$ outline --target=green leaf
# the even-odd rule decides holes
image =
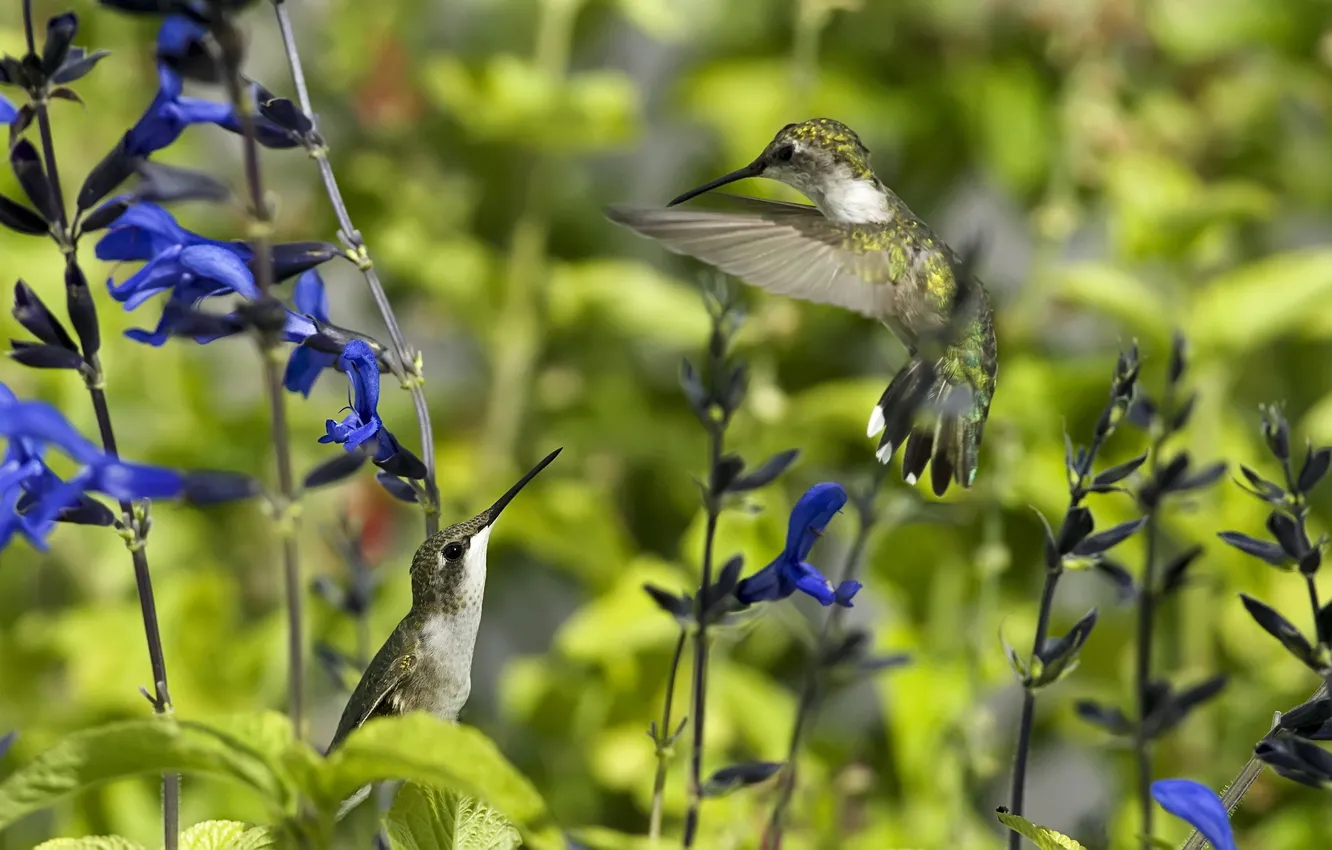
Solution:
[[[518,832],[497,812],[483,803],[448,790],[408,783],[401,787],[387,819],[389,839],[396,850],[513,850],[518,847],[521,840]]]
[[[268,713],[223,720],[213,727],[197,722],[154,718],[109,724],[72,734],[0,783],[0,830],[29,814],[108,781],[136,775],[170,772],[216,776],[251,787],[283,813],[294,808],[295,786],[278,765],[285,754],[279,749],[291,740],[289,724],[280,714]]]
[[[398,779],[451,790],[484,802],[514,824],[531,850],[565,847],[559,831],[552,826],[546,804],[532,784],[506,760],[492,741],[477,729],[447,722],[423,713],[415,712],[404,716],[373,719],[352,734],[328,761],[320,775],[317,802],[328,811],[334,811],[342,800],[370,782]]]
[[[180,850],[267,850],[279,846],[268,829],[237,821],[215,820],[199,823],[185,831],[180,837]]]
[[[1000,822],[1012,830],[1034,842],[1040,850],[1085,850],[1084,846],[1075,840],[1067,836],[1046,827],[1036,825],[1025,819],[1005,811],[1000,811],[995,814]]]
[[[49,840],[35,847],[34,850],[147,850],[143,846],[126,838],[118,836],[91,836],[80,838],[60,838]]]
[[[1223,350],[1230,356],[1235,356],[1281,338],[1318,315],[1332,294],[1332,250],[1323,249],[1286,253],[1251,263],[1215,279],[1196,296],[1186,329],[1186,336],[1197,349]]]

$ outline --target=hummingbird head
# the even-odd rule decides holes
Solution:
[[[474,606],[479,609],[484,593],[488,541],[495,522],[517,493],[558,456],[562,449],[555,449],[511,487],[492,505],[471,519],[447,527],[428,538],[417,550],[411,565],[413,608],[422,607],[448,614],[456,614]]]
[[[870,153],[855,132],[844,124],[833,119],[819,118],[784,126],[753,162],[681,195],[671,201],[670,207],[716,188],[749,177],[764,177],[785,183],[813,200],[828,217],[839,219],[865,217],[864,210],[850,209],[867,206],[878,209],[884,190],[880,187],[870,165]],[[876,220],[871,209],[869,220]]]

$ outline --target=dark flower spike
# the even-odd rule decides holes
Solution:
[[[49,79],[64,65],[70,51],[71,45],[78,29],[78,19],[74,13],[65,13],[51,18],[47,24],[47,32],[42,54],[42,70]]]
[[[1332,447],[1325,447],[1314,450],[1310,445],[1307,449],[1306,458],[1297,479],[1296,488],[1302,494],[1308,494],[1318,485],[1329,470],[1329,466],[1332,462]]]
[[[1325,698],[1307,703],[1281,715],[1278,722],[1278,728],[1289,731],[1300,737],[1311,740],[1328,740],[1332,735],[1332,698]]]
[[[1313,743],[1299,738],[1283,737],[1265,737],[1255,748],[1255,757],[1271,766],[1279,775],[1296,782],[1316,788],[1332,788],[1332,754]]]
[[[845,581],[836,587],[814,567],[804,560],[832,517],[836,515],[847,502],[847,492],[837,483],[819,483],[810,488],[797,503],[790,516],[786,548],[778,557],[757,573],[740,582],[736,589],[736,597],[744,605],[786,598],[799,590],[813,597],[826,606],[835,603],[844,607],[852,607],[851,601],[862,585],[856,581]]]
[[[787,470],[800,455],[799,449],[791,449],[772,456],[761,466],[752,472],[738,477],[730,483],[728,489],[732,492],[741,492],[759,488],[770,483]]]
[[[291,352],[283,379],[284,388],[292,392],[299,392],[307,398],[320,374],[335,363],[338,355],[317,350],[306,345],[299,345]],[[294,286],[293,301],[296,311],[317,323],[329,321],[329,307],[323,282],[317,271],[311,270],[301,275]]]
[[[725,493],[744,468],[744,462],[737,454],[726,454],[721,457],[711,471],[710,476],[710,492],[715,495]]]
[[[9,355],[14,361],[31,368],[80,370],[85,364],[81,354],[59,346],[27,342],[19,340],[11,340],[12,350]]]
[[[1094,492],[1106,492],[1116,489],[1113,485],[1117,484],[1134,473],[1147,460],[1147,454],[1145,453],[1133,459],[1107,469],[1095,476],[1090,489]]]
[[[1203,551],[1202,546],[1194,546],[1171,559],[1163,568],[1161,572],[1161,594],[1166,597],[1179,591],[1186,583],[1188,570],[1196,561]]]
[[[338,454],[313,468],[304,478],[303,488],[307,490],[315,489],[346,480],[360,470],[368,459],[368,454],[361,451]]]
[[[1116,587],[1118,602],[1123,603],[1136,599],[1138,589],[1132,576],[1127,569],[1120,564],[1110,559],[1099,558],[1094,565],[1094,570],[1112,583]]]
[[[15,285],[13,314],[16,320],[39,340],[47,345],[77,352],[77,346],[58,318],[49,310],[39,297],[21,278]]]
[[[693,618],[693,610],[692,599],[686,595],[676,595],[650,584],[646,583],[642,587],[657,606],[673,617],[683,626],[687,627]]]
[[[1211,845],[1216,850],[1236,850],[1234,839],[1227,811],[1219,796],[1211,789],[1193,780],[1181,779],[1166,779],[1153,782],[1151,786],[1151,795],[1163,809],[1193,826]]]
[[[49,231],[49,225],[42,216],[23,205],[3,195],[0,195],[0,224],[15,232],[26,235],[46,235]]]
[[[1094,520],[1089,510],[1082,506],[1077,506],[1068,511],[1065,517],[1056,542],[1056,547],[1059,554],[1064,555],[1070,554],[1094,529]]]
[[[263,488],[258,480],[248,475],[230,471],[194,470],[183,473],[184,484],[181,494],[181,500],[186,503],[197,506],[211,505],[248,499],[262,494]]]
[[[775,775],[783,767],[783,763],[771,762],[748,762],[719,769],[711,775],[700,790],[701,795],[708,798],[722,797],[738,789],[763,782]]]
[[[390,495],[399,500],[408,503],[416,503],[418,499],[417,492],[407,481],[386,472],[381,471],[376,474],[376,480]]]
[[[1149,686],[1147,716],[1143,726],[1147,739],[1156,739],[1168,732],[1181,722],[1197,707],[1216,696],[1223,690],[1227,680],[1224,675],[1218,675],[1177,693],[1163,679]]]
[[[31,142],[23,138],[10,150],[10,162],[13,170],[29,200],[48,223],[57,221],[60,216],[60,203],[42,167],[40,156]]]
[[[709,410],[711,403],[710,395],[704,387],[698,372],[687,357],[681,360],[680,379],[681,387],[695,415],[703,422],[708,422]]]
[[[1123,737],[1130,735],[1133,730],[1132,724],[1120,709],[1110,706],[1103,706],[1092,701],[1083,700],[1075,703],[1075,711],[1080,718],[1104,729],[1112,735]]]
[[[97,50],[90,53],[80,47],[71,47],[62,65],[51,77],[51,82],[57,84],[66,84],[78,81],[92,71],[99,62],[111,53],[106,50]]]
[[[1185,373],[1187,366],[1187,343],[1182,333],[1176,331],[1173,336],[1171,354],[1167,374],[1167,379],[1170,385],[1177,385]]]
[[[1259,540],[1239,532],[1225,531],[1217,534],[1223,541],[1245,553],[1261,559],[1271,565],[1279,567],[1287,566],[1288,560],[1281,547],[1271,542]]]
[[[1145,517],[1118,524],[1105,531],[1094,534],[1084,539],[1072,548],[1073,554],[1082,557],[1094,557],[1099,555],[1122,542],[1139,530],[1146,521]]]
[[[1249,486],[1240,485],[1250,493],[1267,502],[1277,505],[1284,503],[1287,495],[1284,488],[1262,477],[1258,473],[1246,466],[1240,465],[1241,472],[1247,480]]]
[[[80,341],[85,358],[91,360],[100,350],[100,332],[95,303],[81,268],[76,262],[67,262],[65,269],[66,307],[70,321]]]
[[[1031,688],[1041,688],[1056,682],[1076,666],[1077,654],[1089,636],[1097,620],[1097,610],[1093,608],[1070,629],[1068,633],[1059,639],[1047,640],[1046,645],[1036,654],[1040,664],[1026,685]]]
[[[313,241],[303,241],[271,245],[270,252],[274,281],[279,283],[305,273],[343,253],[337,246],[329,242]]]
[[[1290,457],[1290,443],[1289,424],[1278,408],[1274,406],[1262,408],[1262,431],[1264,439],[1273,456],[1284,464]]]
[[[225,202],[231,197],[231,191],[224,183],[203,172],[147,161],[140,161],[136,169],[141,181],[131,193],[136,200],[160,204],[183,201],[194,201]]]
[[[1295,626],[1269,606],[1245,594],[1240,594],[1242,602],[1250,614],[1263,629],[1279,640],[1288,651],[1316,672],[1322,672],[1313,647]]]
[[[1289,515],[1280,511],[1274,511],[1269,515],[1266,525],[1268,530],[1276,540],[1284,553],[1294,560],[1300,560],[1309,550],[1309,542],[1303,531]]]

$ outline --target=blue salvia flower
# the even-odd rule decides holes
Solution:
[[[381,442],[374,459],[382,461],[381,453],[392,450],[391,439],[385,440],[388,433],[378,415],[377,409],[380,382],[378,364],[373,350],[364,341],[354,340],[346,345],[339,361],[351,383],[351,401],[348,414],[341,421],[326,420],[326,435],[318,439],[320,443],[342,443],[348,452],[354,451],[371,439],[377,439]]]
[[[799,499],[790,516],[786,546],[780,555],[756,574],[740,582],[736,589],[736,596],[744,605],[787,598],[798,590],[816,599],[825,606],[835,603],[845,607],[852,607],[852,599],[862,585],[853,580],[843,582],[836,587],[816,568],[805,561],[815,542],[822,534],[827,524],[847,502],[847,494],[840,484],[825,482],[813,486]]]
[[[288,325],[284,335],[289,341],[299,343],[315,333],[316,328],[311,319],[326,323],[330,321],[328,303],[323,281],[317,271],[311,270],[300,275],[294,286],[293,300],[296,310],[289,317]],[[321,372],[336,363],[337,355],[299,345],[291,353],[284,377],[284,385],[288,391],[297,392],[308,397]]]
[[[173,144],[188,127],[195,124],[213,124],[235,133],[241,133],[241,123],[233,107],[228,103],[218,102],[182,95],[183,81],[180,73],[171,66],[171,60],[186,55],[193,44],[200,43],[205,33],[204,25],[181,16],[171,16],[165,20],[158,33],[158,91],[143,115],[125,135],[123,153],[132,158],[144,158]],[[295,146],[298,142],[286,131],[261,116],[256,116],[256,133],[259,143],[268,147],[283,148]]]
[[[1231,825],[1224,805],[1219,797],[1212,789],[1195,781],[1186,779],[1163,779],[1151,784],[1151,795],[1166,811],[1190,824],[1217,850],[1236,850]]]
[[[40,401],[19,401],[7,387],[0,383],[0,436],[7,440],[6,452],[0,463],[0,549],[18,532],[26,536],[36,549],[46,551],[45,539],[62,511],[79,504],[88,492],[103,493],[119,500],[177,497],[184,489],[185,478],[177,471],[127,462],[108,455],[76,431],[55,407]],[[44,450],[54,445],[82,467],[69,480],[61,480],[44,462]]]
[[[0,124],[9,125],[15,121],[19,114],[17,108],[8,100],[2,95],[0,95]]]

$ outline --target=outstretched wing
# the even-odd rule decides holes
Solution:
[[[400,704],[401,686],[417,664],[416,645],[404,637],[405,630],[399,629],[386,641],[367,668],[348,702],[327,752],[331,752],[353,731],[372,717],[397,714],[403,710]]]
[[[864,225],[830,220],[812,206],[724,195],[715,198],[733,208],[736,212],[678,207],[659,209],[616,206],[605,210],[610,219],[660,242],[668,250],[701,260],[752,285],[795,298],[838,306],[881,320],[894,313],[895,289],[891,284],[906,274],[906,258],[900,256],[897,269],[888,252],[878,250],[875,230]]]

